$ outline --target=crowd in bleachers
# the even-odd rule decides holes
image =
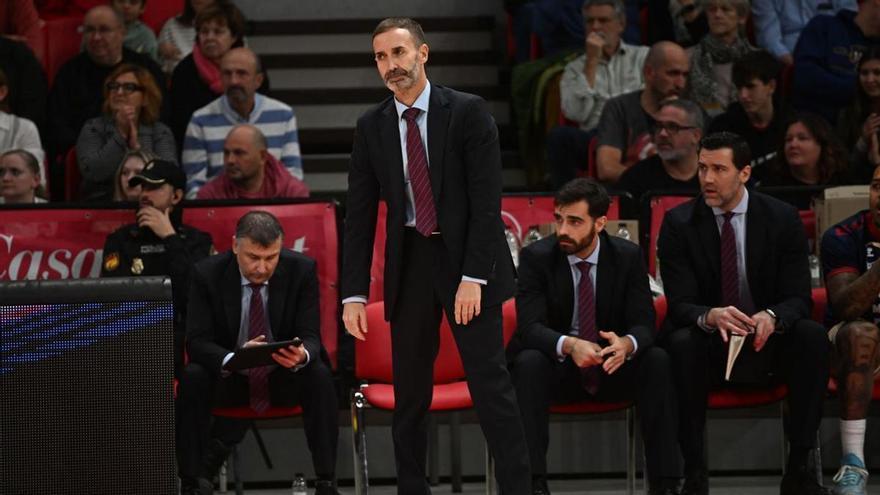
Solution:
[[[630,181],[618,182],[626,169],[655,155],[657,141],[674,132],[657,119],[658,105],[666,98],[682,98],[698,103],[703,113],[701,130],[708,132],[731,131],[745,137],[753,152],[753,186],[808,186],[814,195],[822,186],[867,183],[879,159],[877,131],[880,120],[877,104],[876,45],[880,40],[880,6],[868,1],[799,2],[730,0],[598,1],[539,1],[507,2],[511,16],[510,55],[520,62],[513,70],[514,106],[519,127],[538,126],[537,132],[520,129],[521,148],[528,175],[557,188],[575,176],[593,176],[636,197],[641,190],[628,189]],[[809,193],[795,201],[801,208],[810,203]],[[517,95],[518,88],[531,88],[527,96]]]
[[[167,2],[139,0],[84,0],[65,2],[27,0],[2,3],[0,19],[0,152],[17,151],[13,157],[40,165],[34,176],[38,185],[23,195],[23,181],[4,178],[1,197],[5,203],[53,200],[105,201],[138,198],[125,182],[135,168],[155,158],[177,162],[189,175],[188,197],[194,198],[199,188],[215,177],[223,177],[211,197],[227,198],[241,186],[246,194],[233,197],[306,196],[294,109],[265,95],[269,87],[257,55],[245,47],[246,20],[240,10],[229,0],[179,0]],[[227,177],[224,171],[224,145],[228,133],[237,124],[255,124],[254,145],[257,151],[247,158],[255,163]],[[289,177],[278,176],[278,162]]]

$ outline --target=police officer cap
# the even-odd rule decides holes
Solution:
[[[129,187],[135,187],[142,184],[157,186],[165,184],[170,184],[176,189],[185,189],[186,181],[186,177],[181,167],[174,162],[157,159],[149,162],[141,172],[133,176],[129,181]]]

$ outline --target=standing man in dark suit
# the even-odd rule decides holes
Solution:
[[[637,244],[606,234],[605,227],[610,199],[603,187],[589,179],[574,179],[562,187],[555,199],[556,235],[535,242],[521,252],[517,297],[517,332],[508,350],[512,355],[512,374],[530,450],[534,495],[550,494],[546,480],[546,456],[549,440],[549,407],[552,402],[570,402],[592,397],[601,400],[635,400],[642,423],[651,495],[675,494],[681,476],[676,448],[676,409],[669,357],[663,349],[653,346],[655,314],[642,254]]]
[[[251,211],[238,221],[232,251],[201,260],[193,269],[188,308],[187,340],[190,362],[181,381],[178,400],[185,411],[185,443],[179,447],[179,460],[186,493],[212,494],[211,480],[236,443],[241,441],[249,425],[248,420],[214,417],[208,446],[202,448],[205,425],[210,424],[211,407],[237,407],[250,405],[258,414],[273,406],[302,405],[306,437],[317,476],[316,495],[336,495],[335,474],[338,427],[338,404],[328,358],[320,339],[318,284],[315,260],[283,248],[283,230],[277,219],[268,212]],[[232,373],[223,368],[238,349],[295,338],[302,339],[302,345],[283,348],[271,355],[276,364]]]
[[[383,20],[373,32],[373,53],[380,75],[394,95],[366,112],[357,123],[350,168],[343,259],[343,319],[347,331],[360,340],[367,338],[365,305],[369,289],[371,257],[380,195],[388,204],[384,283],[385,318],[391,322],[392,356],[396,407],[392,426],[400,495],[430,494],[425,477],[427,414],[432,398],[433,364],[438,348],[441,313],[446,312],[464,364],[469,387],[490,452],[497,461],[496,475],[504,495],[528,493],[531,480],[522,424],[504,356],[501,303],[515,294],[514,270],[500,217],[501,163],[496,124],[479,97],[428,83],[424,68],[429,52],[421,26],[411,19],[393,18]]]
[[[679,402],[679,440],[685,463],[685,494],[708,494],[708,481],[703,439],[708,390],[724,376],[728,342],[733,334],[747,338],[733,369],[731,382],[766,382],[771,372],[787,385],[790,410],[785,426],[790,445],[789,464],[781,484],[781,495],[807,495],[828,493],[805,466],[820,423],[829,370],[829,343],[824,327],[810,320],[811,294],[807,241],[797,211],[785,203],[745,188],[751,172],[749,146],[736,134],[724,132],[707,136],[701,142],[698,173],[702,195],[666,213],[657,244],[669,310],[663,329],[666,347],[672,359]]]

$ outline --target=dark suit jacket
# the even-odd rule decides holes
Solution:
[[[784,327],[809,316],[812,303],[808,256],[808,247],[803,226],[798,213],[793,207],[769,196],[750,190],[746,222],[746,262],[748,283],[757,312],[768,307],[775,312]],[[720,236],[714,214],[701,195],[669,211],[665,216],[658,241],[658,254],[669,309],[663,331],[695,325],[699,316],[710,309],[721,305],[721,285]]]
[[[562,335],[567,335],[571,328],[575,296],[571,268],[566,255],[559,247],[554,235],[527,246],[520,254],[518,289],[516,297],[517,319],[517,331],[508,348],[508,355],[512,356],[521,349],[537,349],[555,358],[557,342]],[[596,317],[598,330],[610,330],[622,336],[630,333],[638,343],[637,355],[653,344],[655,313],[646,270],[640,249],[636,244],[601,232],[599,257],[596,275]]]
[[[482,294],[482,306],[497,305],[512,296],[515,288],[515,271],[504,236],[504,227],[500,216],[501,202],[501,163],[497,129],[494,120],[479,97],[432,84],[427,123],[430,176],[440,231],[449,256],[451,276],[459,280],[462,275],[489,281]],[[350,165],[343,259],[342,297],[367,296],[369,290],[371,257],[380,195],[387,201],[387,236],[385,254],[385,317],[390,319],[400,287],[406,202],[399,122],[392,96],[360,117],[356,128]]]
[[[187,317],[187,346],[190,360],[203,366],[211,372],[219,375],[224,357],[237,348],[241,317],[241,276],[235,255],[229,251],[199,261],[192,270]],[[321,359],[328,362],[320,340],[319,306],[318,287],[315,260],[283,248],[277,268],[268,283],[268,311],[270,328],[275,341],[289,340],[300,336],[312,360]]]

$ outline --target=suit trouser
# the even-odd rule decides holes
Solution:
[[[778,380],[787,385],[790,414],[785,417],[784,427],[792,447],[808,449],[813,447],[820,422],[829,373],[830,346],[824,327],[810,320],[801,319],[782,333],[773,333],[760,353],[754,351],[751,339],[747,340],[734,366],[731,387]],[[708,333],[697,327],[686,327],[672,332],[666,339],[664,344],[670,354],[679,402],[679,442],[685,462],[685,470],[689,473],[706,469],[704,454],[704,435],[708,394],[711,387],[722,383],[727,356],[727,348],[717,333]]]
[[[595,398],[583,389],[580,369],[568,357],[563,362],[535,349],[524,349],[515,356],[511,369],[529,446],[533,476],[545,476],[547,472],[546,459],[549,443],[549,408],[552,403],[571,403],[586,399],[605,401],[635,400],[645,444],[647,470],[651,479],[680,477],[681,471],[676,445],[677,425],[677,412],[670,360],[665,350],[657,347],[650,347],[640,352],[633,360],[625,362],[616,372],[610,375],[600,371],[600,385]],[[602,447],[585,442],[585,446],[596,449]]]
[[[248,405],[247,377],[238,374],[220,379],[198,363],[191,362],[186,367],[181,381],[177,400],[178,422],[178,456],[179,470],[182,478],[195,478],[203,475],[201,469],[203,455],[210,438],[217,438],[229,447],[242,441],[250,424],[250,420],[216,417],[211,423],[211,408],[216,407],[239,407]],[[335,474],[338,433],[338,403],[331,371],[318,357],[312,356],[309,365],[295,372],[279,367],[270,374],[271,402],[273,406],[289,406],[300,404],[303,410],[303,421],[307,444],[312,456],[313,467],[317,476],[322,479],[333,479]]]
[[[407,227],[405,236],[401,287],[391,319],[392,357],[394,379],[395,409],[393,414],[392,431],[398,479],[398,493],[408,495],[429,494],[430,489],[426,481],[427,417],[432,398],[433,384],[433,364],[439,348],[439,328],[444,307],[461,357],[474,405],[490,451],[496,461],[496,477],[504,495],[530,493],[530,477],[525,438],[514,391],[506,365],[503,342],[501,306],[483,307],[480,314],[465,327],[454,323],[453,303],[458,281],[452,279],[445,248],[440,234],[426,238]]]

